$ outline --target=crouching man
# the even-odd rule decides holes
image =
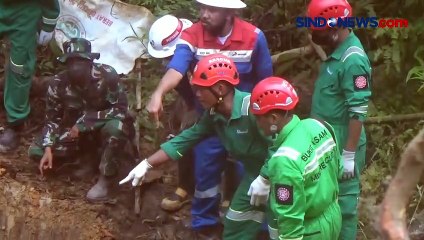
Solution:
[[[64,155],[71,158],[80,150],[81,142],[88,138],[96,139],[94,147],[89,146],[89,151],[95,152],[99,150],[100,162],[99,166],[100,174],[98,181],[88,192],[86,196],[89,201],[96,202],[107,201],[112,179],[118,174],[119,160],[127,142],[134,137],[134,128],[133,121],[129,114],[127,98],[117,72],[110,66],[92,62],[100,57],[100,53],[91,53],[91,43],[85,39],[79,38],[74,38],[63,44],[65,54],[58,60],[66,65],[66,69],[55,76],[49,83],[46,100],[46,120],[41,136],[36,139],[29,149],[29,157],[38,161],[41,174],[55,166],[54,162]],[[91,164],[87,162],[83,164]]]

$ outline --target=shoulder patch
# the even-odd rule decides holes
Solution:
[[[354,90],[357,91],[361,91],[369,89],[369,79],[368,74],[363,74],[361,75],[353,75],[353,80]]]
[[[275,187],[275,198],[277,203],[281,205],[292,205],[293,203],[293,186],[284,184],[276,184]]]

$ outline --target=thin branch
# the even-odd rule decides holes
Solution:
[[[377,117],[370,117],[365,120],[365,123],[368,124],[376,124],[390,122],[404,121],[408,121],[419,120],[424,119],[424,113],[413,113],[415,114],[411,114],[393,115]]]

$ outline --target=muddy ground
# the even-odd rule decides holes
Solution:
[[[21,240],[38,239],[42,240],[59,239],[85,240],[108,239],[193,239],[192,232],[183,225],[190,220],[190,206],[186,205],[182,210],[176,213],[167,213],[161,210],[159,206],[163,197],[174,190],[177,182],[176,173],[176,164],[172,163],[164,166],[151,174],[150,183],[141,186],[141,212],[139,216],[134,215],[134,190],[129,184],[119,187],[117,183],[125,176],[134,164],[126,161],[123,165],[120,175],[116,180],[113,195],[115,201],[103,204],[90,204],[85,199],[85,194],[96,181],[96,174],[87,175],[81,178],[77,178],[72,174],[76,167],[71,164],[56,166],[56,170],[44,177],[39,174],[37,163],[30,160],[27,156],[27,150],[34,136],[40,132],[43,123],[44,109],[44,102],[41,98],[31,97],[32,111],[19,149],[13,153],[0,155],[0,239]],[[151,152],[153,147],[147,143],[142,143],[142,152],[147,153]],[[0,120],[1,126],[4,126],[5,120],[3,104],[1,100]]]

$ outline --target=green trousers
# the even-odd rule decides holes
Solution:
[[[351,179],[344,181],[343,180],[339,181],[339,187],[340,191],[339,196],[339,204],[341,208],[343,220],[342,221],[342,228],[339,240],[356,240],[357,233],[358,215],[358,202],[360,194],[360,175],[365,166],[366,150],[366,145],[358,146],[355,156],[355,177]]]
[[[358,146],[355,152],[355,177],[351,179],[347,180],[339,180],[339,204],[341,209],[342,215],[342,226],[340,235],[339,240],[356,240],[357,233],[358,217],[358,203],[360,192],[360,175],[363,170],[365,166],[366,152],[366,136],[363,128],[360,138]],[[343,125],[332,124],[336,134],[341,153],[347,141],[348,133],[348,127]]]
[[[97,148],[101,148],[101,159],[99,167],[100,173],[106,176],[115,176],[118,171],[120,153],[124,152],[124,147],[129,138],[123,129],[123,125],[121,121],[117,120],[102,120],[94,124],[94,130],[88,132],[80,133],[80,138],[86,138],[90,136],[95,136],[93,140],[102,145],[90,150],[95,152]],[[78,150],[82,147],[88,147],[74,142],[79,146],[73,146],[68,142],[58,140],[53,147],[53,158],[57,157],[60,153],[61,158],[68,156],[70,157],[78,154]],[[44,150],[38,137],[37,139],[29,148],[28,152],[29,158],[38,161],[43,157]]]
[[[256,239],[257,235],[261,231],[262,225],[267,217],[270,226],[269,231],[276,230],[276,223],[274,223],[270,209],[266,206],[260,206],[258,207],[250,205],[250,197],[247,193],[251,184],[257,176],[257,175],[246,172],[241,182],[234,195],[224,221],[224,227],[223,240],[237,240],[244,239],[242,240]]]
[[[26,119],[30,111],[29,100],[29,95],[32,77],[35,69],[36,57],[36,34],[38,29],[38,25],[41,18],[41,9],[38,1],[25,1],[24,3],[5,5],[0,2],[0,37],[7,36],[11,43],[10,56],[8,66],[5,77],[4,98],[4,102],[7,115],[7,122],[12,125],[20,124]]]
[[[339,236],[341,230],[341,226],[342,220],[341,211],[338,203],[335,202],[329,206],[319,217],[310,219],[305,219],[304,223],[305,229],[305,233],[302,239],[309,240],[337,240]]]

